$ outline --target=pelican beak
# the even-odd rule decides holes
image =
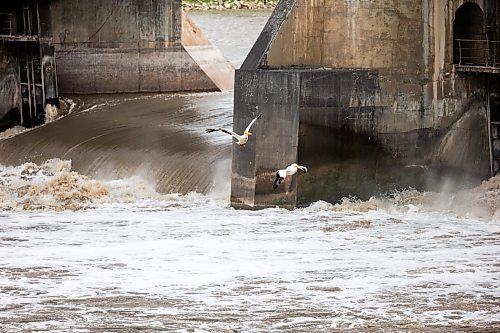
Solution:
[[[298,168],[300,168],[303,172],[307,173],[308,171],[307,167],[302,166],[298,166]]]
[[[250,132],[246,132],[247,135],[252,135],[252,133]]]

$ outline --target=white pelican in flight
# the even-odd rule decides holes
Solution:
[[[246,144],[248,140],[250,135],[253,135],[250,131],[251,126],[254,124],[256,120],[260,118],[262,114],[259,114],[258,116],[254,118],[246,128],[243,134],[241,135],[238,134],[233,131],[224,128],[210,129],[212,128],[206,129],[207,134],[208,133],[209,133],[217,131],[221,131],[225,133],[229,134],[234,137],[237,141],[236,143],[241,146],[245,145]]]
[[[307,167],[299,165],[295,163],[292,164],[286,167],[286,169],[281,169],[276,172],[276,178],[273,185],[273,189],[275,189],[284,181],[287,176],[291,176],[297,173],[298,169],[302,170],[303,172],[307,173],[308,170]]]

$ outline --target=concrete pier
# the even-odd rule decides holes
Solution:
[[[0,131],[18,124],[27,127],[42,124],[45,119],[45,106],[49,104],[58,105],[58,94],[145,93],[195,91],[219,91],[232,90],[234,81],[234,67],[208,40],[182,10],[181,0],[127,0],[107,1],[91,0],[87,1],[73,0],[21,0],[17,2],[4,2],[0,4]]]
[[[141,92],[209,91],[224,90],[232,86],[235,68],[203,37],[192,39],[185,35],[198,29],[182,13],[181,0],[164,0],[144,1],[134,0],[106,1],[92,0],[83,2],[78,0],[51,0],[51,12],[53,43],[56,47],[60,89],[61,93],[96,93]],[[185,43],[191,48],[195,45],[204,45],[204,52],[195,60],[186,49],[183,42],[184,37],[189,40]],[[204,71],[199,62],[206,64],[216,64],[220,75],[214,79],[214,73]]]
[[[490,54],[476,52],[472,66],[463,66],[466,59],[457,56],[457,42],[464,37],[481,40],[498,40],[498,28],[500,6],[497,0],[468,2],[450,0],[443,2],[424,0],[386,2],[382,0],[365,2],[336,0],[328,1],[283,0],[279,4],[241,69],[236,72],[234,116],[234,128],[238,133],[258,112],[263,114],[245,148],[234,147],[231,201],[234,207],[255,208],[278,205],[289,207],[306,204],[319,199],[335,202],[345,196],[355,196],[362,199],[391,190],[412,187],[424,190],[440,190],[449,184],[472,185],[496,172],[492,158],[492,116],[500,111],[491,109],[491,92],[498,89],[498,65]],[[272,185],[276,170],[295,162],[308,166],[310,172],[287,179],[284,186],[273,191]],[[466,23],[459,31],[453,31],[456,19]]]

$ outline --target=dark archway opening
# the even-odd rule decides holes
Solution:
[[[477,4],[471,3],[466,3],[459,7],[455,14],[453,25],[454,48],[453,61],[455,64],[466,65],[486,65],[487,61],[487,45],[484,26],[484,17],[483,12]]]

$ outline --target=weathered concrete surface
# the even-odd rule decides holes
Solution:
[[[16,27],[17,19],[15,14],[17,6],[13,3],[2,2],[0,5],[0,13],[10,14],[13,16],[2,16],[0,24],[0,55],[0,131],[1,131],[20,123],[21,95],[19,72],[19,65],[18,48],[16,44],[11,42],[4,41],[12,32],[18,32],[10,27],[12,26]],[[11,23],[7,18],[11,18]]]
[[[45,115],[44,110],[47,104],[58,105],[58,94],[55,77],[55,71],[53,51],[48,37],[49,18],[46,14],[48,10],[48,2],[40,0],[31,0],[23,3],[13,1],[0,3],[0,131],[16,125],[28,127],[43,123]]]
[[[269,180],[274,179],[276,171],[276,165],[283,167],[295,162],[297,157],[297,148],[299,117],[298,106],[298,90],[299,74],[285,71],[265,71],[249,72],[239,70],[236,76],[236,85],[245,88],[235,92],[235,99],[241,103],[239,106],[240,116],[234,118],[233,126],[236,132],[243,132],[248,123],[258,114],[263,115],[254,125],[249,142],[243,147],[233,145],[233,168],[231,201],[234,206],[245,208],[250,207],[265,207],[271,202],[285,206],[293,207],[296,203],[295,191],[296,183],[287,183],[277,192],[272,189],[272,184]],[[265,86],[272,87],[279,87],[280,94],[278,96],[273,89],[260,89]],[[275,140],[276,137],[285,138],[282,140]]]
[[[232,205],[239,206],[242,201],[253,207],[271,206],[281,203],[288,205],[305,204],[318,199],[337,201],[342,197],[352,195],[365,199],[375,194],[409,186],[425,189],[439,190],[450,184],[472,184],[489,176],[489,166],[486,107],[486,75],[467,75],[455,71],[453,64],[453,14],[463,1],[434,2],[426,0],[402,1],[323,1],[288,0],[280,2],[281,12],[275,11],[241,70],[237,71],[235,89],[235,125],[250,118],[249,110],[263,102],[252,96],[259,96],[265,91],[269,114],[278,116],[268,116],[265,127],[271,128],[290,121],[294,132],[299,127],[298,139],[275,132],[267,132],[258,127],[254,130],[256,146],[249,146],[244,159],[235,149],[233,167]],[[282,192],[272,192],[273,171],[295,161],[310,168],[310,173],[292,178],[293,186]],[[267,79],[276,75],[296,76],[295,86],[286,88]],[[298,143],[296,154],[273,158],[282,145]],[[285,96],[297,96],[296,101],[283,100]],[[257,185],[267,183],[267,192]],[[486,1],[479,4],[484,9]],[[298,112],[300,121],[295,122]]]
[[[89,0],[84,2],[76,0],[51,0],[50,9],[53,42],[61,47],[92,48],[163,48],[180,46],[181,40],[181,15],[180,0],[155,0],[147,1],[129,0],[111,1]]]
[[[346,68],[368,68],[395,67],[413,72],[419,64],[418,49],[405,47],[418,36],[421,36],[421,11],[416,1],[400,0],[387,1],[383,0],[363,1],[334,1],[318,0],[310,1],[298,0],[288,20],[286,20],[272,43],[267,60],[269,67],[282,67],[296,65],[309,67]],[[281,51],[288,47],[287,53]],[[292,40],[293,47],[289,47]]]
[[[0,130],[10,127],[15,123],[19,121],[19,114],[21,98],[20,93],[19,70],[19,61],[18,63],[16,48],[11,45],[5,44],[0,45]]]
[[[130,92],[163,92],[217,90],[217,87],[183,48],[168,48],[166,49],[96,49],[71,52],[71,56],[61,56],[57,59],[58,73],[58,80],[61,93],[107,93]]]
[[[295,6],[297,0],[288,0],[284,1],[281,1],[277,4],[275,9],[255,43],[242,65],[240,70],[254,70],[257,68],[262,67],[267,59],[267,54],[270,46],[277,34]]]
[[[192,51],[187,52],[183,45],[182,25],[190,26],[190,22],[182,16],[181,0],[155,0],[151,1],[125,0],[117,2],[105,2],[94,0],[84,2],[77,0],[52,0],[51,5],[52,33],[57,53],[58,78],[61,93],[100,93],[135,92],[211,91],[231,89],[234,72],[230,64],[205,41],[200,44],[204,46],[196,50],[197,40],[190,40],[189,47]],[[195,55],[196,60],[190,55]]]

